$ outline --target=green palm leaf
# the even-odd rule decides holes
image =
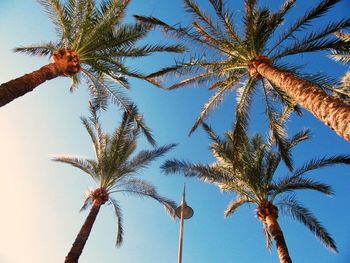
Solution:
[[[300,190],[310,190],[329,195],[333,195],[333,189],[328,185],[305,176],[306,172],[338,164],[350,164],[349,155],[339,155],[311,160],[294,171],[290,170],[290,175],[277,177],[278,167],[282,159],[280,151],[276,151],[276,143],[275,136],[270,135],[266,142],[262,136],[258,134],[250,138],[244,133],[245,140],[239,141],[234,137],[236,126],[226,132],[223,138],[219,137],[210,126],[204,123],[203,127],[212,142],[210,149],[215,160],[213,164],[194,163],[184,160],[173,159],[165,161],[161,167],[165,174],[182,174],[186,177],[195,177],[201,180],[218,186],[221,191],[234,193],[235,197],[228,205],[224,213],[225,217],[232,215],[237,209],[247,203],[252,203],[258,206],[257,213],[258,217],[262,221],[268,249],[272,248],[272,238],[281,238],[270,225],[278,225],[278,208],[286,215],[290,216],[303,224],[323,242],[327,248],[336,251],[337,249],[334,241],[326,230],[309,210],[300,205],[292,195]],[[302,130],[290,138],[285,139],[286,147],[290,150],[302,141],[309,139],[309,130]],[[275,121],[283,125],[289,115],[290,110],[287,110]],[[269,221],[265,218],[269,217]]]
[[[297,201],[292,195],[283,199],[278,205],[281,209],[284,214],[291,216],[306,226],[327,248],[334,252],[337,252],[337,248],[335,242],[327,231],[310,211],[306,208],[300,205]]]
[[[124,231],[122,214],[120,205],[113,195],[120,194],[130,194],[141,198],[145,197],[153,199],[163,205],[168,213],[173,217],[175,216],[176,203],[169,199],[160,195],[152,184],[144,180],[135,178],[141,170],[146,168],[155,160],[174,148],[176,144],[171,144],[159,147],[149,150],[145,150],[135,154],[137,147],[137,141],[141,131],[140,121],[136,120],[139,115],[137,111],[136,107],[129,108],[129,112],[124,113],[120,124],[111,135],[104,132],[102,128],[97,110],[99,110],[90,102],[90,112],[91,116],[89,118],[83,117],[81,119],[83,124],[91,138],[94,146],[95,154],[95,159],[88,159],[71,156],[60,156],[53,158],[54,161],[66,163],[78,168],[84,172],[92,176],[98,185],[97,189],[90,191],[83,204],[81,210],[85,210],[92,205],[96,210],[96,206],[100,206],[107,202],[113,206],[117,221],[117,235],[116,246],[122,245]]]

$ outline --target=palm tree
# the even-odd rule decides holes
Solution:
[[[334,59],[334,60],[340,62],[344,64],[349,64],[350,62],[350,47],[345,47],[345,48],[334,50],[330,57]],[[344,93],[339,95],[344,99],[349,99],[350,97],[350,71],[347,71],[341,80],[341,85],[339,89]],[[350,44],[350,34],[348,33],[340,32],[334,33],[337,37],[345,42]]]
[[[90,211],[65,260],[66,263],[76,263],[79,259],[94,223],[97,215],[102,205],[108,203],[114,207],[117,220],[117,238],[116,245],[121,246],[123,239],[122,215],[119,203],[112,195],[118,193],[134,195],[141,197],[149,197],[161,203],[173,217],[176,204],[172,201],[158,194],[154,186],[145,180],[136,178],[135,175],[157,158],[163,155],[176,145],[172,144],[150,150],[140,151],[138,154],[134,155],[137,145],[137,140],[139,133],[139,128],[137,124],[133,119],[137,113],[132,109],[130,109],[131,114],[124,113],[122,121],[111,136],[103,132],[98,118],[95,109],[91,106],[91,118],[82,118],[83,123],[92,140],[96,157],[96,160],[71,156],[60,156],[53,159],[55,161],[66,163],[78,168],[92,177],[97,184],[97,187],[89,193],[83,204],[82,209],[83,210],[91,206]]]
[[[296,200],[294,194],[298,190],[314,190],[330,196],[333,192],[330,186],[310,178],[305,177],[306,172],[338,164],[350,164],[350,155],[340,155],[315,159],[305,163],[298,169],[290,171],[290,175],[277,178],[276,172],[281,160],[281,153],[274,151],[272,135],[266,143],[260,135],[255,135],[237,148],[233,131],[226,132],[223,140],[209,127],[204,123],[204,127],[212,141],[210,148],[212,153],[216,160],[213,164],[196,164],[175,159],[166,161],[161,167],[166,174],[175,173],[181,173],[189,177],[196,177],[204,181],[217,185],[221,190],[235,193],[235,197],[229,204],[225,212],[225,217],[232,215],[240,206],[248,203],[257,205],[256,213],[262,223],[267,240],[268,249],[272,248],[272,237],[276,244],[279,258],[281,263],[292,262],[281,227],[278,222],[279,211],[302,223],[328,248],[333,251],[337,251],[335,242],[327,231],[313,214]],[[306,130],[297,134],[288,141],[288,148],[291,149],[301,141],[308,139],[310,133]]]
[[[65,4],[58,0],[38,0],[54,24],[59,39],[55,42],[41,43],[17,48],[13,51],[36,55],[45,56],[49,55],[53,62],[44,66],[38,70],[0,85],[0,107],[25,94],[44,82],[60,76],[70,77],[72,81],[71,91],[75,89],[82,80],[87,81],[92,97],[105,98],[109,96],[124,109],[128,108],[129,102],[123,93],[116,88],[121,86],[129,89],[128,76],[144,79],[144,75],[126,66],[125,59],[129,57],[133,58],[146,56],[156,52],[183,52],[184,48],[180,45],[173,45],[147,44],[137,47],[136,42],[144,38],[153,27],[138,23],[122,24],[130,0],[110,0],[98,1],[98,5],[92,0],[67,0]],[[110,85],[109,81],[113,82],[114,86]]]
[[[177,62],[174,66],[165,68],[150,75],[149,79],[156,79],[161,76],[173,74],[184,75],[183,79],[170,86],[169,90],[194,84],[209,83],[209,90],[217,90],[204,106],[200,115],[193,127],[191,133],[200,125],[211,110],[218,106],[225,96],[230,92],[238,89],[238,94],[236,114],[237,132],[243,132],[247,125],[249,109],[257,87],[261,87],[261,92],[265,97],[267,114],[271,128],[277,136],[279,131],[275,124],[273,101],[276,99],[300,112],[298,105],[305,108],[346,140],[350,141],[350,106],[340,99],[327,94],[337,89],[333,89],[334,81],[324,74],[307,74],[300,72],[300,66],[291,66],[280,60],[293,55],[300,55],[311,52],[342,48],[346,43],[337,38],[332,34],[338,31],[350,27],[350,19],[342,19],[336,22],[332,22],[317,30],[300,34],[300,31],[305,31],[309,28],[313,21],[322,16],[341,0],[323,0],[299,19],[293,19],[294,24],[286,28],[285,18],[295,4],[297,0],[286,0],[278,11],[273,12],[267,8],[258,8],[256,0],[244,0],[245,10],[241,27],[236,25],[239,14],[232,12],[224,4],[224,0],[209,0],[215,14],[215,18],[202,9],[194,0],[184,0],[186,10],[193,15],[191,26],[172,26],[154,17],[136,16],[138,20],[146,24],[160,26],[166,32],[201,47],[196,49],[196,54],[189,59]],[[275,37],[276,33],[280,33],[280,37]]]

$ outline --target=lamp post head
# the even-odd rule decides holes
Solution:
[[[193,216],[194,212],[192,208],[191,207],[187,205],[185,198],[185,184],[184,187],[182,200],[182,202],[180,206],[176,208],[175,213],[178,218],[181,218],[181,213],[183,210],[183,218],[185,219],[189,219]]]
[[[181,218],[181,210],[183,210],[183,217],[186,221],[186,219],[190,219],[192,217],[194,213],[193,209],[189,206],[188,207],[186,203],[184,206],[182,205],[179,206],[175,211],[176,216],[179,218]]]

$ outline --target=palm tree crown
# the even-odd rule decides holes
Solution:
[[[226,132],[223,140],[205,123],[204,127],[212,141],[210,149],[216,160],[213,164],[196,164],[175,159],[166,161],[161,167],[166,174],[175,173],[182,173],[186,176],[195,177],[218,186],[221,190],[235,193],[235,197],[225,210],[225,217],[230,216],[242,205],[249,203],[257,205],[257,215],[263,223],[269,249],[272,244],[271,238],[274,234],[272,229],[268,226],[267,215],[273,215],[277,223],[278,210],[304,224],[329,249],[336,251],[336,244],[329,234],[312,213],[295,199],[294,193],[298,190],[314,190],[329,195],[334,193],[330,186],[310,178],[305,177],[306,172],[338,164],[350,164],[350,155],[340,155],[312,160],[304,164],[298,169],[291,171],[289,176],[277,177],[276,171],[281,161],[281,153],[274,151],[272,136],[265,143],[261,135],[255,135],[250,139],[246,138],[246,142],[238,147],[235,143],[233,131]],[[309,138],[309,131],[305,130],[297,134],[288,141],[288,148],[292,149],[296,144]]]
[[[58,40],[45,43],[41,43],[15,49],[16,52],[26,53],[31,55],[50,56],[53,62],[37,71],[25,75],[17,79],[4,83],[0,87],[0,107],[32,90],[45,81],[60,76],[66,76],[72,79],[71,92],[75,89],[81,81],[85,81],[91,94],[93,103],[105,109],[109,98],[125,111],[129,109],[131,102],[120,87],[129,89],[129,83],[127,77],[134,77],[147,80],[144,75],[127,66],[125,59],[130,58],[144,57],[156,52],[182,52],[186,49],[181,45],[144,44],[137,46],[138,42],[146,37],[148,33],[152,30],[152,26],[136,23],[128,24],[122,23],[131,0],[104,0],[100,1],[88,0],[68,0],[63,3],[59,0],[38,0],[45,10],[55,27]],[[146,127],[143,132],[148,132]]]
[[[192,128],[191,133],[198,127],[212,110],[216,108],[230,91],[237,90],[236,127],[237,134],[245,131],[249,117],[249,111],[253,95],[259,86],[261,88],[261,92],[265,97],[267,116],[269,120],[271,129],[280,142],[284,140],[283,136],[279,131],[275,116],[274,101],[279,101],[292,108],[300,114],[299,104],[311,111],[307,106],[313,103],[304,103],[296,99],[296,91],[287,92],[281,87],[287,83],[276,82],[280,75],[276,74],[267,76],[260,66],[262,65],[272,67],[285,77],[287,73],[301,81],[299,85],[310,85],[314,86],[311,93],[328,97],[326,92],[332,91],[337,92],[332,86],[337,82],[324,74],[307,75],[300,72],[300,66],[291,66],[280,60],[290,56],[332,49],[338,49],[344,46],[344,42],[337,38],[332,34],[342,29],[350,27],[350,19],[344,19],[330,23],[320,29],[302,35],[300,32],[310,27],[311,23],[330,9],[341,0],[324,0],[293,23],[292,25],[286,28],[286,15],[291,11],[297,0],[286,0],[278,11],[273,12],[266,8],[258,8],[256,0],[245,0],[245,12],[242,22],[242,29],[238,27],[235,18],[238,16],[225,6],[223,0],[209,0],[215,16],[210,15],[205,11],[193,0],[184,0],[186,10],[192,15],[192,26],[172,26],[154,17],[136,16],[139,21],[151,25],[156,25],[162,27],[164,31],[181,39],[187,40],[191,44],[200,45],[201,49],[196,49],[196,54],[188,60],[178,61],[175,66],[165,68],[148,76],[152,79],[156,79],[160,76],[174,74],[185,76],[182,80],[170,86],[169,89],[174,89],[194,84],[209,83],[209,90],[216,90],[214,94],[204,106],[200,115]],[[349,111],[340,100],[336,100],[338,108],[344,107]],[[341,127],[339,133],[343,132],[342,136],[348,138],[347,132]],[[322,113],[321,120],[329,126],[329,121],[322,120]],[[275,35],[280,32],[279,38]],[[338,113],[334,115],[342,115]]]
[[[184,48],[180,45],[171,46],[146,44],[138,47],[134,44],[147,36],[152,27],[138,23],[132,24],[122,24],[130,0],[105,0],[96,5],[94,0],[85,0],[81,1],[73,0],[68,0],[66,4],[62,4],[59,0],[37,0],[44,8],[55,26],[56,32],[58,37],[58,41],[38,44],[26,47],[20,47],[15,49],[16,52],[21,52],[33,55],[53,55],[55,51],[69,49],[78,60],[79,66],[77,70],[82,73],[77,75],[73,72],[69,74],[72,78],[73,84],[71,88],[74,89],[82,77],[87,80],[92,93],[96,95],[101,89],[113,96],[115,100],[122,102],[120,97],[117,91],[104,84],[105,78],[112,80],[122,86],[128,88],[129,84],[126,78],[128,76],[143,78],[145,77],[134,70],[128,68],[125,63],[125,58],[130,57],[140,57],[149,55],[155,52],[183,52]]]
[[[95,109],[91,106],[91,118],[82,118],[82,122],[90,136],[92,141],[96,159],[92,159],[68,156],[60,156],[53,159],[55,161],[66,163],[78,168],[93,178],[98,186],[88,194],[81,209],[85,209],[92,205],[92,207],[100,206],[107,202],[114,207],[118,223],[117,246],[121,245],[123,238],[122,216],[120,207],[118,201],[111,196],[120,193],[134,195],[141,197],[149,197],[161,203],[173,217],[176,204],[172,201],[158,194],[153,185],[145,180],[141,179],[135,177],[139,172],[157,158],[163,155],[176,145],[172,144],[150,150],[143,150],[136,154],[137,140],[140,132],[137,124],[134,120],[136,113],[134,109],[130,109],[131,114],[124,113],[120,126],[116,129],[112,135],[103,132]]]

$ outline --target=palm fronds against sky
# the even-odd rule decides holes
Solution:
[[[188,59],[181,60],[171,67],[166,67],[159,71],[149,75],[150,79],[160,80],[164,76],[176,75],[176,83],[170,85],[169,90],[195,85],[202,86],[208,86],[214,93],[205,105],[190,132],[191,133],[199,126],[212,110],[219,106],[228,94],[233,91],[237,91],[236,114],[236,132],[238,136],[246,130],[254,94],[260,89],[259,93],[264,96],[267,117],[271,128],[277,139],[282,145],[285,138],[276,121],[280,113],[275,102],[279,102],[300,114],[299,102],[289,95],[269,79],[263,78],[256,70],[254,64],[255,60],[264,61],[273,64],[274,68],[282,72],[289,72],[306,82],[328,93],[337,93],[336,85],[337,81],[323,73],[309,74],[303,73],[301,65],[291,65],[287,59],[292,56],[333,49],[338,50],[344,47],[345,42],[333,35],[336,31],[350,29],[350,18],[339,18],[320,27],[315,27],[317,21],[336,5],[341,0],[323,0],[297,19],[288,17],[288,15],[296,4],[296,0],[287,0],[277,11],[273,11],[266,7],[258,7],[258,1],[252,0],[245,0],[245,12],[243,16],[234,12],[236,3],[226,2],[219,0],[208,0],[211,10],[205,10],[200,4],[193,0],[184,0],[185,9],[191,16],[191,25],[185,26],[179,25],[173,26],[154,17],[136,16],[139,21],[149,25],[156,25],[162,28],[164,32],[189,45],[196,47],[193,55]],[[178,81],[179,76],[184,78]]]
[[[127,77],[145,78],[142,74],[128,67],[125,62],[125,58],[131,58],[147,56],[155,52],[184,52],[184,47],[180,45],[173,46],[157,44],[145,44],[137,46],[138,42],[146,37],[152,27],[143,25],[139,23],[128,24],[123,22],[130,0],[114,0],[102,1],[98,4],[91,0],[85,0],[81,1],[73,0],[69,0],[64,4],[58,0],[38,0],[53,23],[59,40],[46,43],[40,43],[25,47],[20,47],[15,49],[16,52],[26,53],[31,55],[50,56],[57,50],[64,48],[70,49],[76,52],[79,56],[82,65],[81,74],[72,78],[73,83],[71,89],[75,88],[82,78],[88,81],[91,91],[93,95],[98,95],[98,91],[103,90],[111,95],[118,104],[123,102],[123,96],[119,96],[119,91],[114,89],[108,85],[102,80],[108,79],[118,84],[118,87],[122,87],[129,88],[129,83]]]
[[[131,99],[126,95],[125,90],[130,88],[128,78],[133,77],[147,80],[143,74],[129,67],[125,60],[129,58],[138,58],[147,56],[157,52],[182,52],[186,49],[181,45],[154,44],[148,43],[138,44],[152,30],[153,26],[137,23],[125,23],[124,18],[131,0],[112,0],[96,2],[92,0],[69,0],[64,3],[58,0],[38,0],[53,23],[56,31],[57,40],[53,41],[15,48],[15,51],[32,55],[47,56],[52,57],[56,72],[43,77],[40,83],[27,83],[39,77],[30,78],[32,73],[11,81],[2,84],[0,88],[1,94],[1,106],[30,91],[43,82],[58,76],[66,76],[72,79],[71,92],[82,82],[86,82],[94,104],[101,108],[106,109],[109,98],[124,111],[129,109],[132,103]],[[139,123],[150,142],[155,143],[148,128],[140,122]]]
[[[234,137],[234,131],[227,131],[222,139],[208,125],[204,124],[204,128],[208,134],[212,142],[210,149],[215,160],[212,164],[192,163],[184,160],[172,159],[165,162],[161,167],[166,174],[178,173],[188,177],[195,177],[219,187],[221,191],[234,193],[235,197],[228,205],[224,213],[225,217],[231,216],[239,207],[245,204],[253,204],[257,206],[257,213],[263,225],[268,248],[272,248],[272,237],[276,240],[278,248],[278,241],[266,217],[271,213],[277,222],[279,211],[303,224],[328,248],[333,251],[337,251],[335,242],[328,232],[308,208],[304,207],[296,198],[296,192],[303,190],[310,190],[322,193],[329,196],[333,194],[333,190],[330,185],[325,184],[313,178],[307,177],[307,173],[315,170],[340,164],[350,165],[350,155],[338,155],[313,159],[303,164],[298,169],[290,169],[289,174],[284,176],[278,175],[278,168],[282,160],[281,152],[275,150],[274,139],[270,136],[266,142],[260,134],[255,135],[251,138],[246,137],[245,142],[237,147]],[[309,130],[303,130],[287,140],[288,149],[291,150],[301,142],[309,139]],[[270,213],[264,212],[266,208]]]
[[[140,128],[135,120],[137,113],[134,108],[129,109],[128,113],[124,113],[120,126],[110,135],[103,132],[96,109],[90,104],[91,118],[81,118],[82,122],[92,141],[95,154],[95,159],[64,155],[52,159],[55,161],[69,164],[81,170],[92,178],[96,183],[96,188],[90,191],[83,204],[81,211],[91,207],[90,212],[66,258],[66,263],[77,262],[88,238],[97,215],[101,206],[107,202],[114,208],[117,221],[117,238],[116,245],[121,246],[123,239],[123,224],[121,208],[119,202],[114,196],[121,194],[152,198],[162,204],[170,215],[175,217],[175,213],[176,203],[160,195],[152,184],[146,180],[138,178],[136,176],[158,158],[162,156],[176,146],[171,144],[149,150],[144,150],[136,153],[137,147],[137,142],[140,132]]]

